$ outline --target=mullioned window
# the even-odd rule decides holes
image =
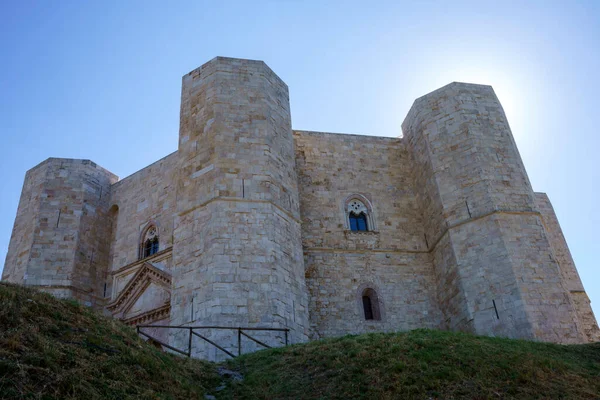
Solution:
[[[345,207],[346,221],[348,229],[353,232],[362,232],[375,231],[375,226],[371,204],[363,195],[355,194],[348,197],[345,202]]]
[[[142,241],[140,247],[140,259],[148,257],[157,253],[159,249],[159,239],[157,227],[155,225],[151,225],[147,227],[144,234],[142,237]]]

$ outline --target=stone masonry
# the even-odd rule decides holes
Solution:
[[[183,77],[178,151],[122,180],[88,160],[48,159],[26,173],[2,280],[36,286],[59,297],[73,298],[132,324],[289,328],[292,343],[351,333],[406,330],[424,327],[465,331],[479,334],[564,343],[580,343],[600,340],[600,331],[548,196],[533,191],[500,103],[490,86],[452,83],[416,100],[403,124],[402,139],[292,130],[287,86],[264,62],[218,57]],[[187,348],[188,335],[182,330],[152,328],[152,335],[178,348]],[[208,329],[202,334],[232,352],[237,351],[237,332]],[[216,347],[194,337],[193,356],[217,360],[225,357]],[[282,345],[283,336],[272,332],[256,332],[254,337],[273,346]],[[357,215],[365,221],[362,230],[351,222]],[[244,341],[245,352],[257,348],[254,342]]]

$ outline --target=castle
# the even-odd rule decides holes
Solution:
[[[289,328],[292,342],[355,333],[432,328],[466,331],[479,334],[564,343],[580,343],[600,340],[597,324],[548,196],[533,191],[500,103],[490,86],[454,82],[416,100],[402,125],[402,139],[292,130],[287,86],[264,62],[218,57],[183,77],[178,150],[122,180],[89,160],[49,158],[26,173],[2,279],[40,288],[59,297],[73,298],[132,324],[251,326]],[[187,336],[155,330],[173,345],[185,347]],[[220,358],[213,347],[198,345],[195,357]],[[206,334],[228,347],[229,334],[215,332]]]

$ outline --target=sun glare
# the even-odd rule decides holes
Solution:
[[[515,131],[519,132],[522,125],[522,115],[523,106],[519,104],[523,97],[519,95],[519,86],[516,77],[510,74],[514,71],[510,69],[504,69],[484,67],[476,67],[462,66],[454,69],[448,69],[443,76],[443,81],[448,83],[454,81],[488,85],[492,86],[507,116],[508,121],[513,131],[513,135],[519,135]]]

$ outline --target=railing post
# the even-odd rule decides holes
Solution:
[[[223,351],[232,357],[236,356],[216,343],[193,331],[196,329],[206,329],[237,330],[238,334],[238,356],[242,355],[242,335],[262,346],[268,348],[272,347],[251,336],[244,332],[244,330],[253,331],[284,332],[285,347],[290,345],[292,341],[289,328],[249,327],[199,326],[180,326],[158,325],[135,325],[137,334],[153,340],[162,346],[185,356],[191,358],[193,351],[193,339],[192,335],[196,335],[205,341]],[[188,346],[187,351],[179,349],[159,340],[145,332],[142,332],[142,328],[165,329],[188,329]]]
[[[191,356],[192,350],[192,329],[190,326],[189,331],[188,348],[188,358],[192,357]]]

